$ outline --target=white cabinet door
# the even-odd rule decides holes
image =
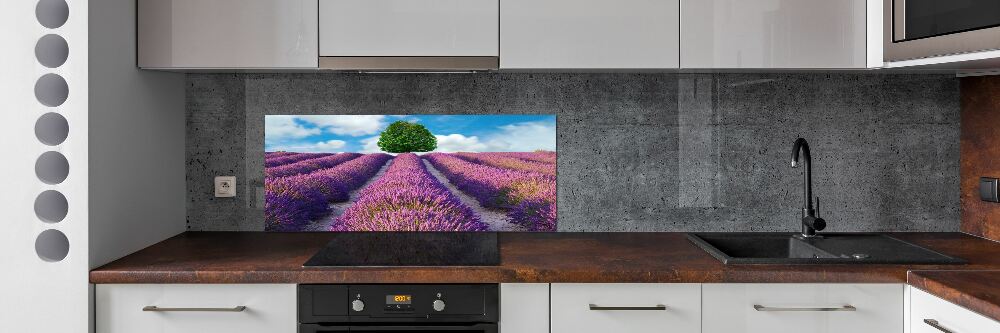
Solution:
[[[666,332],[677,333],[700,333],[701,311],[701,288],[699,284],[551,284],[551,333],[598,333],[617,332],[640,333]]]
[[[320,56],[423,56],[428,57],[451,56],[499,56],[499,0],[319,0]]]
[[[678,50],[679,8],[677,0],[503,0],[501,4],[500,67],[508,69],[550,68],[555,69],[657,69],[678,67]]]
[[[909,286],[910,294],[910,305],[909,324],[911,331],[906,333],[941,333],[945,330],[954,333],[973,333],[1000,332],[1000,323],[918,289]]]
[[[102,284],[96,286],[96,327],[98,333],[203,333],[233,332],[246,333],[297,333],[297,317],[296,288],[295,284],[185,285],[147,284],[143,285],[119,284]],[[147,305],[162,308],[197,308],[203,311],[142,311]],[[232,308],[245,305],[245,310],[239,312],[209,311],[203,310]]]
[[[506,283],[500,285],[500,333],[549,333],[549,284],[543,283]]]
[[[317,0],[138,0],[138,65],[143,68],[316,68],[318,64],[317,37]]]
[[[704,327],[704,333],[826,333],[844,332],[861,333],[903,333],[904,286],[900,284],[703,284]],[[852,306],[855,311],[828,311],[832,309],[843,309],[844,306]]]
[[[681,0],[681,68],[867,68],[866,46],[868,22],[866,0]]]

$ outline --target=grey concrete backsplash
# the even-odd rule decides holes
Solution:
[[[813,153],[814,193],[821,198],[821,214],[829,223],[828,231],[957,231],[959,227],[959,85],[956,77],[943,75],[831,74],[523,74],[355,74],[192,74],[187,77],[187,210],[189,230],[263,230],[263,170],[264,114],[557,114],[558,129],[558,229],[566,231],[798,231],[802,194],[802,170],[790,168],[791,143],[798,137],[808,138]],[[237,175],[237,198],[213,198],[212,178],[219,175]]]

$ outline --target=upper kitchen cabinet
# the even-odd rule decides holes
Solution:
[[[317,37],[317,0],[138,0],[138,64],[140,68],[161,69],[237,68],[248,69],[272,69],[317,68]]]
[[[679,64],[679,0],[649,1],[645,0],[502,0],[501,5],[500,44],[502,69],[677,69]]]
[[[824,69],[882,67],[881,41],[881,2],[873,0],[800,0],[791,1],[773,0],[681,0],[681,68]]]
[[[500,0],[319,0],[319,43],[320,67],[324,69],[353,70],[407,70],[496,69],[498,65]]]

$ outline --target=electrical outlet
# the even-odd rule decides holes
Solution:
[[[236,176],[217,176],[214,181],[215,187],[215,197],[236,197]]]
[[[987,177],[980,177],[980,196],[982,201],[991,202],[995,203],[1000,202],[1000,193],[998,193],[998,184],[1000,182],[997,178]]]

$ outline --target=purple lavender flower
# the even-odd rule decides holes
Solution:
[[[485,152],[483,153],[456,153],[455,156],[474,163],[482,164],[499,168],[532,172],[535,172],[553,177],[556,177],[556,164],[552,163],[546,163],[518,158],[504,153]]]
[[[307,173],[322,169],[330,168],[347,161],[362,156],[362,154],[354,153],[342,153],[334,155],[321,157],[268,168],[265,169],[265,178],[283,177]]]
[[[453,154],[433,153],[423,156],[453,184],[467,194],[477,199],[483,206],[507,210],[512,221],[531,230],[546,231],[554,231],[556,220],[556,181],[554,177],[532,172],[504,169],[469,162],[457,157]]]
[[[278,151],[276,152],[265,152],[265,159],[283,156],[293,155],[298,153],[282,151]]]
[[[522,159],[524,160],[551,164],[555,164],[557,160],[557,153],[550,151],[536,151],[532,152],[503,152],[489,153],[495,155],[511,157]]]
[[[269,168],[310,159],[333,155],[332,153],[293,153],[295,154],[273,157],[269,157],[265,158],[265,168]]]
[[[285,177],[265,178],[265,225],[267,230],[289,230],[329,213],[329,203],[349,200],[349,192],[359,187],[376,174],[385,163],[392,158],[389,154],[376,153],[355,158],[331,168],[318,170],[311,173]]]
[[[489,229],[470,208],[464,204],[427,171],[421,159],[415,154],[410,153],[397,156],[382,176],[362,190],[357,201],[338,218],[331,229],[335,231],[485,231]]]

